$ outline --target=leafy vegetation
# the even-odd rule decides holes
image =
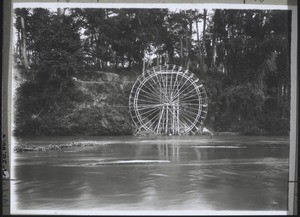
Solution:
[[[289,134],[290,96],[290,23],[291,15],[289,11],[265,10],[179,10],[157,9],[95,9],[59,8],[55,11],[41,8],[16,8],[15,13],[15,32],[17,40],[14,45],[15,66],[18,83],[15,105],[15,135],[93,135],[132,134],[134,129],[128,110],[128,96],[132,85],[137,76],[149,67],[161,64],[176,64],[186,67],[199,77],[205,85],[209,99],[209,111],[205,125],[216,131],[225,131],[240,132],[247,135],[260,135],[264,134],[285,135]]]

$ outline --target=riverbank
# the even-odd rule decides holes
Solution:
[[[54,92],[45,92],[45,86],[32,83],[23,83],[16,89],[15,114],[15,124],[14,135],[19,136],[72,136],[80,134],[88,136],[99,135],[105,136],[116,135],[132,135],[136,130],[129,111],[128,102],[131,90],[134,83],[141,72],[140,70],[122,71],[102,71],[92,70],[72,78],[69,82],[68,86],[56,96]],[[223,94],[218,93],[216,80],[210,74],[203,74],[202,80],[207,91],[209,100],[208,103],[209,110],[205,122],[205,127],[209,128],[215,135],[224,131],[239,132],[244,135],[289,135],[290,118],[288,114],[284,114],[281,107],[276,109],[272,108],[265,111],[260,111],[258,116],[255,111],[257,108],[250,107],[256,104],[251,99],[257,97],[255,92],[251,86],[246,85],[241,94],[239,90],[234,91],[225,89]],[[246,99],[250,99],[242,104],[248,105],[247,112],[240,108],[242,114],[237,114],[233,108],[239,107],[241,103],[235,106],[235,101],[239,102]],[[233,111],[229,112],[229,107],[223,103],[229,101]],[[253,118],[252,116],[242,118],[247,113],[256,114]],[[284,111],[290,111],[285,106]],[[240,93],[237,97],[235,92]],[[228,90],[231,93],[225,94]]]
[[[14,146],[13,148],[15,152],[38,151],[56,151],[74,148],[93,146],[109,145],[114,144],[132,144],[141,145],[148,144],[157,145],[161,144],[173,146],[178,146],[211,145],[217,146],[226,144],[227,145],[238,142],[239,145],[244,145],[259,144],[270,145],[289,146],[289,137],[285,136],[245,136],[223,133],[221,134],[212,136],[204,135],[197,135],[167,136],[118,136],[106,136],[74,137],[37,137],[15,138]]]

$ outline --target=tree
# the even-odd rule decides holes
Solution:
[[[18,53],[17,56],[17,58],[23,67],[24,69],[24,73],[27,79],[33,80],[34,79],[30,76],[30,72],[28,72],[29,66],[28,56],[27,47],[28,49],[27,40],[27,34],[26,29],[27,31],[26,22],[27,21],[29,14],[29,10],[24,8],[20,9],[15,9],[16,20],[15,25],[15,26],[17,30],[18,40],[16,45],[17,45],[16,49]]]

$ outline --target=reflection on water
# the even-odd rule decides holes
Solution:
[[[160,140],[131,137],[119,138],[112,144],[72,148],[58,151],[15,153],[15,187],[16,205],[17,209],[46,209],[69,210],[73,209],[126,210],[134,209],[141,210],[153,209],[158,210],[257,210],[287,210],[288,150],[288,144],[286,138],[276,137],[270,138],[255,137],[251,140],[240,137],[234,140],[227,138],[215,138],[206,142],[200,141],[198,137],[193,137],[182,140]]]

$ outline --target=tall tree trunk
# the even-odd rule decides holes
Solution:
[[[193,24],[193,19],[191,18],[190,17],[189,22],[188,34],[187,41],[187,49],[186,64],[186,68],[189,68],[191,61],[191,56],[192,42]]]
[[[166,51],[166,58],[165,63],[168,64],[169,64],[170,60],[170,55],[168,51]]]
[[[217,39],[216,34],[215,27],[215,23],[213,24],[212,37],[212,49],[211,64],[211,68],[214,68],[216,65],[216,55],[217,57],[216,48],[216,37]]]
[[[21,16],[20,18],[21,22],[21,31],[22,45],[21,47],[22,55],[23,67],[24,65],[25,69],[28,69],[29,67],[28,58],[26,54],[26,37],[25,26],[24,17]]]
[[[211,64],[211,68],[214,68],[216,65],[216,58],[217,54],[216,49],[216,41],[215,32],[213,33],[212,50]]]
[[[203,52],[200,41],[200,36],[198,24],[199,24],[198,21],[198,19],[196,19],[196,26],[197,36],[198,52],[198,63],[201,70],[203,70],[203,56],[202,54]]]
[[[19,55],[18,56],[21,63],[22,63],[22,43],[21,34],[22,34],[20,30],[18,32],[18,38],[17,47],[17,51]]]
[[[183,64],[183,37],[181,34],[180,39],[180,54],[181,64]]]
[[[185,59],[184,62],[185,67],[187,67],[187,65],[189,57],[189,36],[187,36],[185,41],[187,42],[185,43],[186,45]]]
[[[205,52],[205,48],[206,34],[206,25],[207,11],[208,10],[204,9],[203,20],[203,25],[202,36],[203,34],[202,41],[202,53],[203,51],[202,58],[202,64],[204,67],[204,57],[203,57]]]
[[[278,106],[280,102],[281,92],[281,84],[278,83],[277,86],[277,104]]]

